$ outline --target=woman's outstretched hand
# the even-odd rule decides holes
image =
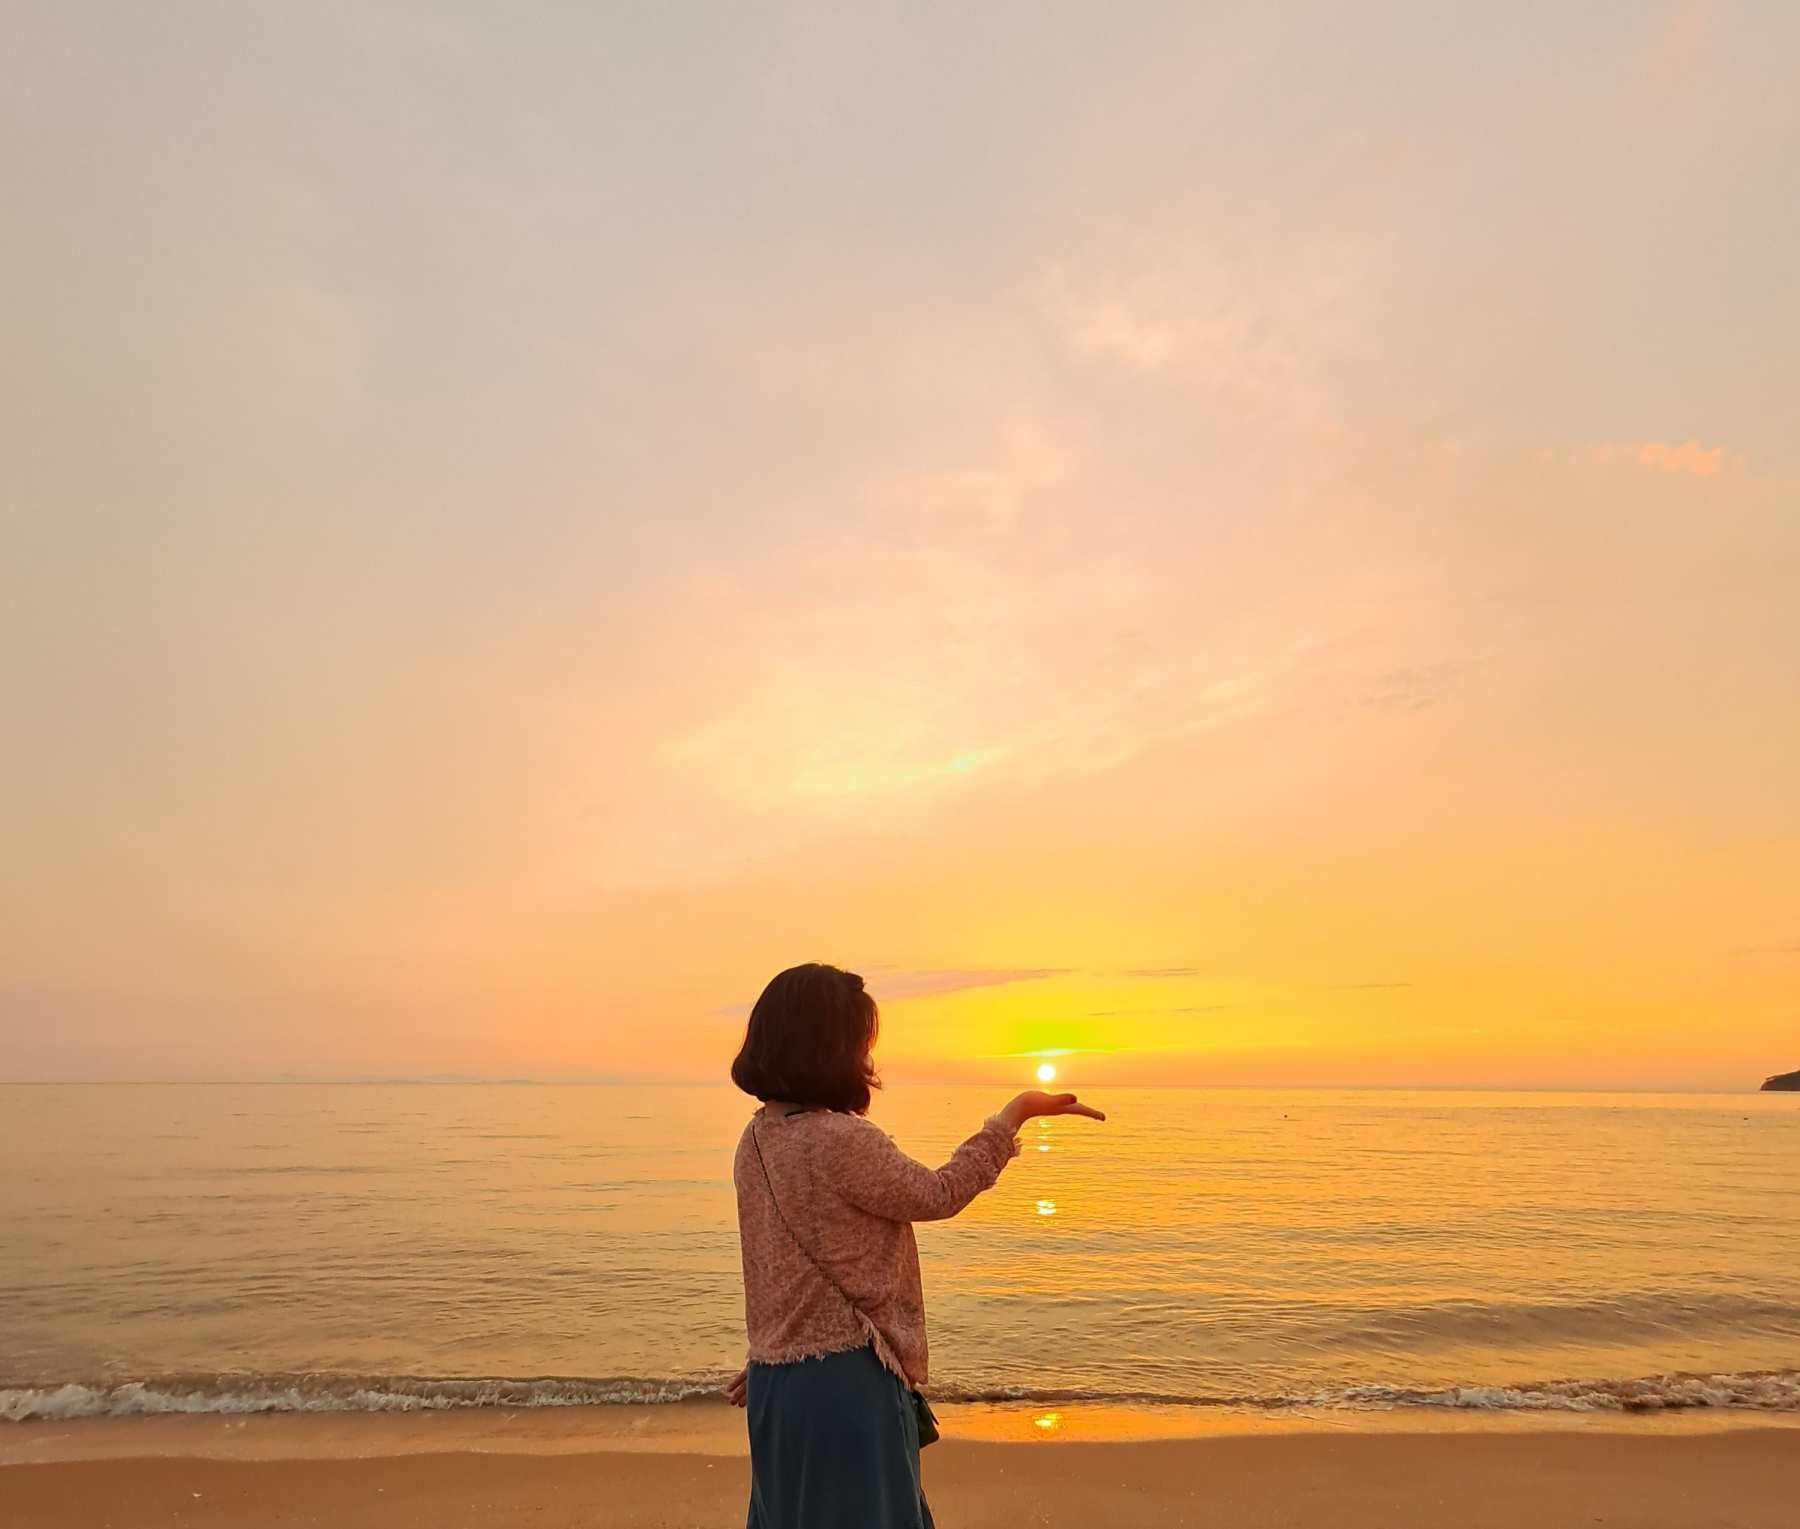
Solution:
[[[736,1407],[744,1407],[746,1403],[747,1369],[738,1372],[724,1387],[724,1393],[730,1404]]]
[[[1016,1131],[1029,1119],[1042,1116],[1078,1115],[1104,1122],[1106,1116],[1100,1111],[1080,1103],[1074,1093],[1051,1094],[1039,1091],[1028,1091],[1015,1097],[998,1113]]]

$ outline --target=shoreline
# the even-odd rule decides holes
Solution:
[[[979,1438],[961,1410],[924,1460],[925,1486],[941,1523],[972,1529],[1067,1521],[1127,1529],[1226,1523],[1246,1529],[1313,1524],[1338,1529],[1572,1529],[1600,1522],[1643,1529],[1773,1529],[1793,1522],[1792,1481],[1800,1476],[1800,1418],[1745,1415],[1700,1421],[1685,1416],[1427,1420],[1421,1425],[1335,1427],[1335,1421],[1238,1419],[1206,1436],[1119,1439],[1076,1418],[1051,1437]],[[138,1529],[143,1526],[225,1529],[328,1523],[336,1529],[482,1529],[741,1525],[749,1470],[741,1448],[726,1449],[727,1425],[741,1438],[741,1417],[720,1405],[700,1441],[632,1419],[526,1415],[169,1417],[16,1424],[0,1429],[0,1529]],[[1033,1427],[1024,1413],[998,1420],[1001,1428]]]
[[[355,1411],[159,1414],[0,1422],[0,1466],[147,1459],[250,1461],[389,1459],[448,1454],[509,1455],[672,1454],[735,1460],[748,1454],[743,1413],[719,1401],[691,1401],[679,1405],[627,1404],[374,1412]],[[1800,1412],[1700,1407],[1648,1412],[1426,1408],[1266,1409],[1064,1403],[935,1403],[947,1442],[1008,1448],[1197,1442],[1252,1438],[1500,1436],[1696,1437],[1749,1431],[1800,1436]]]

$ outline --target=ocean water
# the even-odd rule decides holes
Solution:
[[[1000,1184],[955,1221],[920,1227],[937,1397],[1255,1407],[1800,1408],[1800,1097],[1117,1090],[1098,1100],[1111,1120],[1034,1122]],[[741,1288],[729,1163],[750,1103],[726,1087],[145,1085],[0,1087],[0,1419],[161,1411],[326,1410],[677,1401],[706,1394],[742,1361]],[[1001,1100],[992,1089],[908,1087],[881,1096],[873,1116],[916,1156],[939,1160]]]

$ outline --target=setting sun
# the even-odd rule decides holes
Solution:
[[[1036,1069],[1036,1076],[1039,1081],[1047,1084],[1055,1080],[1056,1074],[1056,1069],[1054,1065],[1048,1062],[1043,1062]]]

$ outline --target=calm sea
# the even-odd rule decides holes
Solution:
[[[938,1396],[1258,1406],[1587,1407],[1697,1405],[1800,1409],[1800,1097],[1204,1091],[1113,1091],[1110,1123],[1037,1122],[998,1187],[955,1221],[920,1228]],[[0,1417],[176,1410],[340,1409],[681,1400],[705,1392],[741,1362],[741,1299],[729,1161],[749,1104],[726,1088],[503,1086],[155,1086],[0,1087]],[[999,1101],[994,1090],[898,1088],[878,1101],[875,1118],[917,1156],[939,1159]]]

